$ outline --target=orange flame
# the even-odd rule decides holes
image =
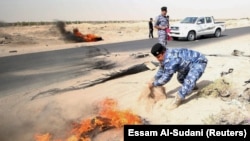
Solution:
[[[100,116],[103,117],[107,118],[111,120],[111,125],[115,126],[117,128],[121,127],[126,124],[138,124],[142,123],[142,122],[140,117],[133,114],[132,111],[128,110],[122,111],[117,109],[117,107],[118,103],[115,100],[111,99],[105,99],[101,106],[103,106],[103,108],[100,112]]]
[[[86,119],[81,121],[81,123],[79,123],[75,124],[73,129],[72,130],[72,135],[65,140],[66,141],[80,141],[78,140],[85,141],[91,141],[91,138],[96,134],[112,128],[121,128],[123,125],[128,124],[142,124],[142,120],[139,116],[135,115],[132,111],[128,110],[119,110],[117,106],[118,106],[118,103],[113,99],[105,99],[104,101],[100,103],[100,108],[99,115],[93,118]],[[40,135],[36,135],[35,137],[36,141],[51,141],[52,136],[50,135],[52,134],[46,133],[48,134]]]
[[[35,135],[35,137],[36,141],[50,141],[51,137],[52,137],[51,134],[47,133],[45,134],[39,134]]]
[[[102,40],[102,37],[98,36],[94,34],[83,34],[76,28],[74,28],[73,31],[74,36],[81,38],[83,41],[88,42],[93,42]]]

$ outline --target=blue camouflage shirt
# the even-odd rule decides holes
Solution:
[[[166,16],[160,15],[156,17],[156,20],[154,24],[156,26],[160,26],[165,27],[169,26],[169,20]],[[162,35],[161,34],[165,35],[166,34],[166,30],[159,29],[158,32],[158,34]]]
[[[153,83],[154,86],[160,86],[166,84],[172,77],[174,73],[178,72],[182,73],[190,70],[190,66],[191,67],[193,63],[207,62],[207,60],[204,55],[196,51],[187,49],[185,48],[174,49],[170,49],[168,48],[165,53],[165,56],[163,61],[162,61],[159,69],[155,76],[155,80]]]

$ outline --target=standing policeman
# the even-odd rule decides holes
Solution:
[[[157,29],[158,29],[158,37],[159,43],[160,43],[164,46],[168,45],[167,44],[167,30],[169,26],[169,21],[167,20],[169,20],[166,15],[167,13],[167,6],[166,8],[165,6],[161,8],[161,14],[158,16],[156,18],[154,27]]]

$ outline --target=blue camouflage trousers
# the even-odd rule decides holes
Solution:
[[[205,63],[195,63],[191,65],[189,70],[184,72],[179,72],[177,75],[177,79],[182,85],[178,92],[179,96],[184,99],[187,95],[191,93],[193,89],[196,85],[197,80],[201,77],[204,72],[207,65],[207,62],[203,62]]]
[[[165,47],[167,44],[167,34],[159,33],[158,36],[158,42],[160,43]]]

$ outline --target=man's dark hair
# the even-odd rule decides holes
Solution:
[[[166,51],[166,47],[165,47],[161,44],[160,43],[156,43],[151,49],[151,53],[155,56],[157,56],[162,53]]]
[[[166,8],[165,6],[161,8],[161,11],[167,11],[167,6]]]

